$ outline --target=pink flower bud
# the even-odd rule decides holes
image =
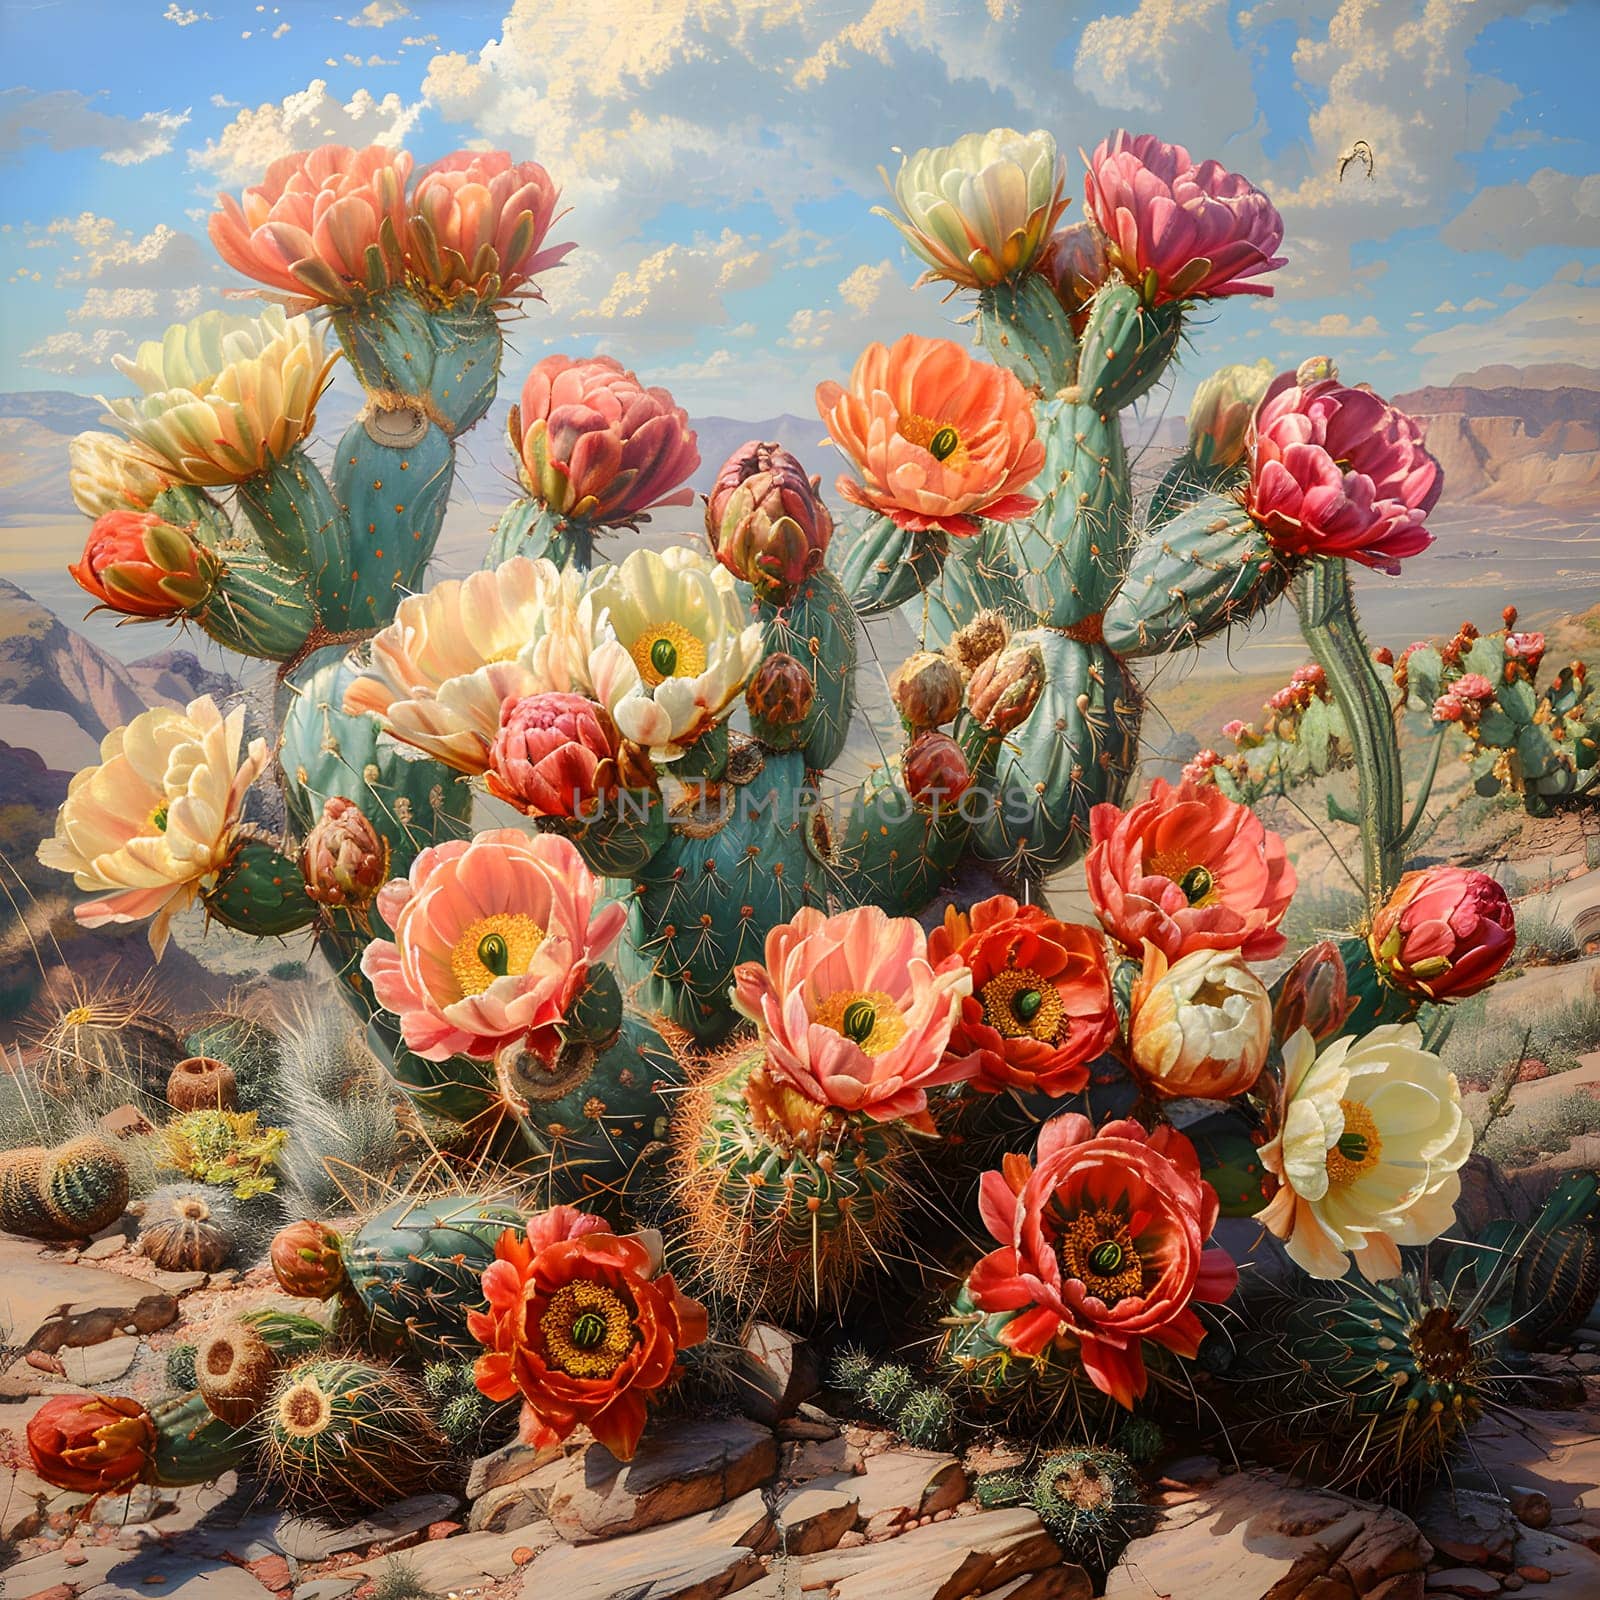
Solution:
[[[798,459],[776,443],[749,441],[728,457],[706,502],[707,537],[716,558],[736,576],[751,584],[760,596],[776,604],[786,603],[822,564],[832,533],[832,518]]]
[[[1406,873],[1373,922],[1368,941],[1380,974],[1397,988],[1432,1000],[1463,999],[1491,984],[1511,954],[1515,941],[1515,916],[1504,889],[1484,872],[1442,865]]]
[[[337,795],[326,799],[322,816],[303,840],[299,862],[308,897],[321,904],[336,907],[361,907],[371,901],[389,877],[390,846],[353,800]]]
[[[549,692],[506,701],[502,709],[500,729],[490,751],[486,782],[490,793],[532,816],[579,818],[644,772],[635,755],[633,761],[607,709],[577,694]],[[624,764],[638,769],[624,773]]]
[[[1307,948],[1281,980],[1274,1010],[1274,1033],[1280,1044],[1301,1028],[1308,1030],[1319,1045],[1336,1036],[1356,1004],[1348,992],[1347,974],[1338,946],[1329,939]]]

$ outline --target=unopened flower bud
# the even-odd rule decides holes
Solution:
[[[815,685],[811,674],[797,658],[785,652],[774,652],[764,658],[746,688],[746,704],[753,719],[777,728],[791,728],[802,722],[809,715],[815,701]]]
[[[389,877],[390,846],[353,800],[337,795],[327,798],[322,815],[303,841],[299,861],[308,897],[321,904],[335,907],[362,906],[371,901]]]
[[[1147,943],[1144,966],[1131,994],[1129,1044],[1134,1072],[1150,1090],[1161,1097],[1229,1098],[1252,1088],[1265,1063],[1271,1036],[1272,1008],[1267,991],[1236,950],[1199,949],[1170,964],[1162,951]]]
[[[1319,1045],[1337,1036],[1356,1004],[1349,994],[1347,973],[1338,946],[1329,939],[1308,947],[1281,980],[1273,1015],[1274,1032],[1280,1043],[1304,1027]]]
[[[1004,735],[1018,727],[1031,713],[1044,687],[1046,668],[1041,650],[1031,643],[1014,642],[986,660],[973,672],[967,687],[968,706],[977,722],[991,734]]]
[[[1459,999],[1477,993],[1493,981],[1511,954],[1515,941],[1515,916],[1502,885],[1481,871],[1443,865],[1405,873],[1393,893],[1375,916],[1368,943],[1381,975],[1398,989],[1435,1001]]]
[[[970,675],[982,662],[1005,647],[1009,639],[1010,631],[1002,612],[990,609],[978,612],[972,619],[955,633],[949,645],[950,654],[964,675]]]
[[[1330,356],[1320,355],[1307,358],[1296,368],[1296,384],[1303,389],[1320,382],[1338,380],[1338,368]]]
[[[706,523],[708,540],[718,560],[736,576],[750,583],[762,599],[784,604],[822,564],[832,532],[832,518],[797,458],[774,442],[750,441],[727,459],[707,500]]]
[[[946,656],[927,651],[917,651],[892,674],[889,686],[894,703],[906,725],[915,732],[950,723],[962,705],[963,685],[961,674]]]
[[[1273,362],[1264,358],[1252,365],[1232,365],[1221,368],[1198,386],[1187,418],[1190,449],[1201,467],[1218,471],[1236,465],[1244,459],[1250,422],[1275,373]]]
[[[932,807],[951,805],[970,787],[972,776],[968,763],[959,745],[947,735],[934,731],[926,731],[916,736],[905,750],[902,760],[902,775],[906,789],[915,803]]]

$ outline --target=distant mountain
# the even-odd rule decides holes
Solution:
[[[1535,505],[1570,510],[1600,504],[1600,388],[1522,386],[1478,387],[1459,380],[1450,387],[1428,387],[1393,397],[1396,405],[1425,422],[1428,445],[1444,467],[1447,494],[1451,501],[1514,506]]]
[[[1535,389],[1576,388],[1600,389],[1600,368],[1571,363],[1543,363],[1520,367],[1503,364],[1490,365],[1455,377],[1453,386],[1484,388],[1498,388],[1509,387]]]
[[[33,422],[45,430],[70,436],[84,430],[98,427],[103,408],[96,399],[65,391],[36,390],[0,393],[0,418],[16,418]]]

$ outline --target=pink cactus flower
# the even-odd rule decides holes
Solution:
[[[510,296],[541,272],[558,265],[575,246],[572,242],[544,245],[555,216],[560,193],[547,171],[535,161],[515,163],[506,152],[457,151],[428,167],[417,179],[410,206],[414,272],[448,298],[467,290],[491,301]]]
[[[1139,956],[1146,939],[1174,961],[1196,949],[1239,949],[1247,960],[1266,960],[1280,953],[1287,941],[1278,930],[1298,881],[1281,837],[1265,828],[1249,807],[1233,802],[1214,787],[1183,783],[1176,788],[1157,778],[1146,800],[1125,812],[1113,804],[1098,804],[1091,813],[1091,844],[1085,866],[1089,894],[1102,925],[1132,956]]]
[[[1436,699],[1432,708],[1432,718],[1436,723],[1460,723],[1465,716],[1466,706],[1462,700],[1453,694],[1445,694]]]
[[[486,784],[491,794],[530,815],[575,819],[588,814],[623,784],[624,743],[608,710],[581,695],[547,691],[522,698],[508,697],[503,708],[499,732],[490,750]]]
[[[375,144],[362,150],[331,144],[274,160],[261,183],[247,188],[238,202],[224,193],[207,227],[212,241],[222,258],[240,272],[297,301],[330,305],[349,304],[404,278],[407,241],[405,187],[413,165],[411,155]]]
[[[902,1118],[930,1132],[926,1089],[971,1077],[979,1067],[976,1058],[943,1059],[962,998],[971,991],[972,975],[957,953],[931,963],[924,931],[912,918],[891,918],[873,905],[829,916],[808,906],[767,935],[763,963],[747,962],[734,969],[733,1007],[759,1027],[767,1076],[811,1102],[884,1122]]]
[[[1068,1113],[1044,1123],[1037,1142],[1036,1165],[1014,1152],[981,1178],[979,1208],[985,1225],[998,1244],[972,1271],[967,1288],[980,1309],[993,1313],[1015,1312],[999,1333],[1000,1341],[1019,1356],[1038,1356],[1056,1342],[1076,1344],[1085,1372],[1096,1387],[1127,1408],[1146,1392],[1145,1339],[1192,1359],[1206,1334],[1191,1303],[1226,1301],[1238,1283],[1237,1267],[1223,1249],[1206,1245],[1220,1212],[1216,1192],[1203,1178],[1193,1144],[1169,1125],[1150,1133],[1131,1119],[1108,1122],[1097,1134],[1086,1117]]]
[[[554,354],[541,360],[530,373],[511,417],[511,436],[521,456],[523,482],[529,493],[561,515],[609,525],[634,524],[655,507],[691,505],[694,495],[684,484],[701,463],[695,434],[684,411],[664,388],[644,388],[635,374],[608,356],[574,359]]]
[[[1488,678],[1476,672],[1463,674],[1450,685],[1450,693],[1460,700],[1476,702],[1487,701],[1493,697],[1494,688]]]
[[[1483,872],[1451,866],[1439,866],[1405,873],[1392,894],[1375,916],[1368,942],[1380,975],[1403,991],[1434,1001],[1463,999],[1489,986],[1509,958],[1515,944],[1515,915],[1502,885]]]
[[[1233,719],[1224,725],[1221,731],[1223,736],[1231,742],[1237,742],[1246,731],[1247,725],[1242,719]]]
[[[1505,653],[1508,659],[1522,662],[1532,671],[1536,670],[1546,649],[1546,635],[1541,632],[1507,632],[1505,643]]]
[[[527,1047],[548,1056],[559,1046],[555,1028],[586,981],[589,967],[603,959],[622,930],[626,908],[614,902],[595,909],[601,886],[569,841],[553,833],[529,837],[516,829],[501,829],[426,849],[417,856],[407,878],[391,880],[377,896],[378,912],[393,931],[395,940],[374,940],[360,962],[381,1006],[398,1017],[407,1048],[425,1059],[442,1060],[459,1053],[490,1060],[501,1047],[526,1039]]]
[[[1152,134],[1134,136],[1120,130],[1086,158],[1085,205],[1106,239],[1108,259],[1134,284],[1143,287],[1151,304],[1241,294],[1273,295],[1271,285],[1249,281],[1286,264],[1276,253],[1283,239],[1283,221],[1269,199],[1245,179],[1210,159],[1196,166],[1185,147],[1166,144]]]
[[[1257,411],[1252,430],[1246,510],[1280,552],[1301,556],[1342,556],[1395,575],[1402,561],[1433,542],[1423,523],[1443,489],[1442,469],[1424,446],[1421,425],[1368,390],[1346,387],[1331,379],[1302,388],[1289,373],[1277,378]]]

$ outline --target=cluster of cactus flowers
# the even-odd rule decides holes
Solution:
[[[683,408],[610,358],[544,357],[509,418],[520,495],[497,519],[482,571],[428,585],[460,435],[487,411],[500,376],[500,318],[568,248],[547,243],[558,191],[535,164],[459,152],[414,177],[407,154],[331,147],[286,158],[213,220],[218,251],[283,305],[256,319],[205,315],[123,365],[146,397],[106,402],[115,434],[75,442],[73,492],[95,521],[75,577],[102,604],[133,618],[181,620],[279,669],[275,745],[208,700],[134,719],[75,780],[41,859],[76,876],[86,925],[148,920],[157,953],[187,907],[262,938],[309,932],[395,1083],[422,1114],[461,1126],[526,1198],[514,1207],[481,1192],[397,1204],[346,1237],[309,1218],[278,1235],[271,1261],[289,1293],[330,1300],[368,1357],[254,1361],[248,1420],[200,1407],[285,1492],[368,1495],[410,1484],[434,1434],[405,1370],[469,1359],[486,1400],[521,1404],[523,1437],[547,1445],[583,1429],[626,1460],[682,1362],[723,1321],[760,1312],[826,1328],[917,1278],[946,1279],[930,1385],[978,1414],[1097,1430],[1214,1377],[1215,1313],[1238,1295],[1238,1267],[1212,1237],[1220,1214],[1259,1217],[1306,1286],[1363,1278],[1394,1301],[1392,1334],[1430,1373],[1438,1307],[1386,1288],[1449,1225],[1472,1138],[1455,1081],[1425,1042],[1445,1006],[1490,984],[1511,950],[1511,907],[1490,878],[1446,867],[1402,875],[1407,836],[1392,707],[1355,618],[1347,563],[1392,572],[1424,546],[1443,480],[1415,421],[1316,359],[1287,374],[1230,366],[1200,387],[1186,447],[1136,508],[1119,415],[1162,381],[1198,304],[1270,290],[1283,225],[1249,181],[1149,135],[1116,134],[1086,158],[1085,221],[1065,226],[1067,164],[1049,134],[998,130],[909,158],[893,183],[902,234],[934,278],[973,296],[979,351],[913,336],[870,346],[816,406],[846,464],[835,508],[789,451],[754,440],[723,464],[705,507],[706,544],[598,555],[660,507],[688,505],[699,449]],[[1320,706],[1358,773],[1368,914],[1346,939],[1313,947],[1269,985],[1296,879],[1282,840],[1220,785],[1220,762],[1130,797],[1143,706],[1138,664],[1222,634],[1290,594],[1316,662],[1282,709],[1300,733]],[[191,1461],[161,1418],[111,1399],[53,1412],[33,1450],[50,1481],[100,1489],[221,1459],[212,1421],[190,1431]],[[891,681],[904,742],[829,814],[819,800],[851,733],[861,628],[898,611],[920,644]],[[368,400],[323,473],[307,453],[328,327]],[[1073,1459],[1033,1493],[1122,1507],[1120,1468]],[[1053,915],[1046,880],[1080,859],[1098,927]],[[284,837],[246,822],[248,792],[274,765],[288,804]],[[1464,1399],[1404,1459],[1438,1469],[1474,1413]],[[978,1225],[989,1235],[975,1266],[952,1276],[937,1241]],[[1496,694],[1533,683],[1508,634]],[[526,820],[473,830],[486,798]]]

